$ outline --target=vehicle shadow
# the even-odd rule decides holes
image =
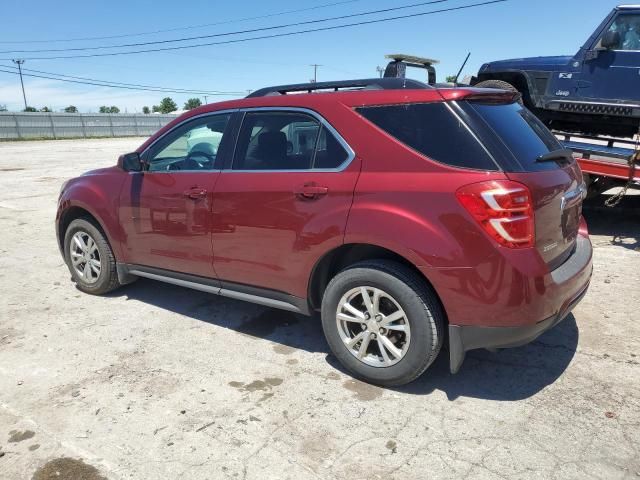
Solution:
[[[618,206],[610,208],[605,206],[604,202],[613,195],[603,194],[587,200],[584,204],[583,213],[588,225],[590,236],[595,237],[604,237],[603,239],[592,238],[595,244],[609,244],[635,250],[640,247],[640,195],[626,195]]]
[[[444,348],[436,361],[422,377],[408,385],[394,390],[411,395],[427,395],[436,390],[444,391],[451,401],[462,396],[507,401],[519,400],[532,396],[555,381],[566,369],[575,353],[578,342],[578,329],[574,318],[571,314],[563,322],[528,346],[503,350],[493,353],[481,350],[469,352],[460,372],[454,376],[449,373],[448,351]],[[230,299],[146,279],[140,279],[135,283],[113,292],[111,296],[125,296],[130,300],[137,300],[190,318],[289,347],[313,353],[324,353],[327,363],[343,373],[349,375],[331,353],[324,337],[319,319]]]
[[[329,350],[324,338],[320,322],[308,317],[290,312],[262,306],[143,278],[139,278],[136,282],[108,294],[114,297],[125,297],[129,300],[137,300],[189,318],[236,331],[243,334],[272,341],[283,345],[313,353],[318,352],[326,354]]]
[[[468,351],[461,369],[456,375],[450,375],[449,368],[448,352],[445,347],[436,361],[425,374],[413,383],[396,389],[400,392],[417,395],[431,394],[435,389],[444,392],[450,401],[462,397],[468,397],[502,401],[513,401],[525,399],[534,395],[557,380],[567,368],[576,353],[579,335],[575,318],[571,313],[564,321],[529,344],[522,347],[491,352],[484,350]]]

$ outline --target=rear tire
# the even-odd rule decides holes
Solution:
[[[80,218],[72,221],[65,232],[64,247],[65,259],[73,280],[81,291],[95,295],[102,295],[119,287],[115,258],[112,250],[104,234],[98,226],[88,219]]]
[[[497,89],[520,93],[523,94],[523,92],[519,92],[519,90],[513,85],[507,82],[500,80],[487,80],[480,82],[473,87],[483,88]],[[523,95],[518,101],[519,105],[524,105]]]
[[[371,260],[357,263],[340,272],[331,280],[324,293],[322,304],[322,324],[326,338],[333,353],[343,366],[356,377],[370,383],[386,386],[399,386],[415,380],[433,363],[442,346],[444,334],[444,314],[436,295],[424,279],[410,269],[398,263],[385,260]],[[367,307],[365,293],[371,302]]]

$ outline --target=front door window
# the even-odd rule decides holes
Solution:
[[[635,51],[640,50],[640,15],[627,15],[623,14],[618,16],[608,30],[610,32],[615,32],[619,34],[619,45],[613,50],[618,50]]]
[[[231,115],[226,113],[197,119],[184,125],[174,132],[168,134],[166,139],[158,143],[147,159],[148,171],[154,172],[159,171],[194,171],[211,170],[219,168],[216,161],[224,132]]]

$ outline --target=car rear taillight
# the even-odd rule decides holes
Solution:
[[[534,216],[530,191],[524,184],[507,180],[495,180],[466,185],[456,191],[457,198],[464,207],[485,230],[492,237],[501,245],[510,248],[529,248],[534,246],[535,240]]]

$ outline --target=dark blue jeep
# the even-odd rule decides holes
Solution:
[[[593,135],[632,136],[638,133],[640,125],[640,5],[616,7],[574,56],[542,57],[507,60],[484,64],[471,82],[474,86],[517,90],[523,94],[523,102],[551,129]]]

